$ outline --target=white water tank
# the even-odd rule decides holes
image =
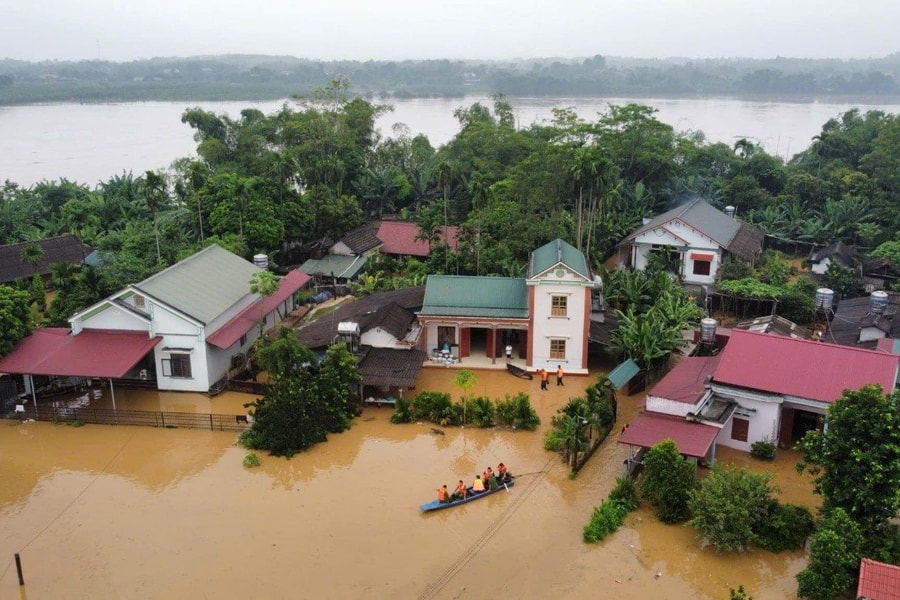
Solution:
[[[736,211],[736,207],[732,205],[729,205],[725,207],[724,211],[726,215],[732,218],[736,217],[735,216]]]
[[[873,314],[883,314],[888,304],[888,293],[884,291],[873,291],[870,296],[870,312]]]
[[[707,317],[700,320],[700,343],[711,344],[715,343],[715,337],[717,326],[717,322],[715,319]]]
[[[820,288],[816,290],[815,305],[816,310],[832,310],[834,294],[833,290],[826,288]]]
[[[261,268],[266,269],[268,268],[268,256],[265,254],[259,253],[261,254],[255,254],[253,258],[253,264]]]

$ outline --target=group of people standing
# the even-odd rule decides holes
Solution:
[[[468,488],[462,480],[459,480],[455,490],[451,494],[446,483],[437,489],[438,495],[438,501],[442,503],[447,503],[464,499],[471,495],[482,493],[488,490],[493,490],[507,482],[511,479],[511,475],[503,462],[498,465],[496,473],[489,465],[481,475],[476,475],[472,486]]]
[[[549,373],[546,369],[542,368],[538,370],[538,375],[540,376],[541,384],[541,390],[547,390],[549,382]],[[563,380],[564,372],[562,366],[558,365],[556,372],[556,386],[564,386]]]

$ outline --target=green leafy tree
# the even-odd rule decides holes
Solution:
[[[264,397],[248,405],[254,420],[250,428],[241,434],[241,443],[247,448],[259,450],[268,450],[271,455],[289,457],[327,439],[323,403],[316,395],[316,391],[311,379],[305,380],[299,377],[290,377],[279,381],[268,391]]]
[[[267,372],[272,380],[276,381],[293,376],[302,376],[303,370],[317,363],[316,354],[300,343],[295,333],[291,328],[281,327],[274,337],[260,337],[254,344],[256,365],[262,370]]]
[[[456,372],[456,375],[453,383],[463,391],[463,395],[462,399],[463,405],[463,423],[466,423],[467,415],[467,410],[466,409],[469,402],[469,392],[477,383],[477,377],[473,371],[468,369],[462,369]]]
[[[815,492],[823,496],[823,508],[826,513],[841,508],[857,523],[867,535],[872,535],[900,510],[900,430],[900,393],[884,395],[879,385],[868,385],[856,390],[845,390],[842,396],[828,408],[826,419],[827,427],[824,431],[812,430],[796,446],[804,456],[797,470],[808,470],[814,477]]]
[[[665,523],[674,523],[686,520],[690,515],[688,504],[691,492],[695,485],[695,466],[683,458],[673,440],[667,439],[653,446],[647,453],[644,460],[644,473],[640,488],[641,496],[653,505],[660,520]]]
[[[844,597],[855,584],[861,558],[864,539],[861,530],[843,509],[837,508],[820,522],[818,531],[813,536],[810,549],[808,566],[797,575],[799,597],[814,600],[834,600]]]
[[[0,286],[0,356],[4,356],[10,352],[17,342],[31,334],[32,329],[32,322],[29,307],[29,296],[28,292],[16,289],[10,286]]]
[[[259,336],[262,337],[264,333],[265,321],[265,300],[276,292],[279,287],[279,282],[276,276],[268,270],[262,270],[253,274],[250,281],[250,293],[260,295],[259,301],[258,299],[260,309],[259,322]]]
[[[350,421],[356,412],[353,400],[359,396],[358,385],[362,378],[356,360],[344,344],[340,343],[329,347],[324,358],[319,367],[315,380],[318,397],[324,405],[325,417],[324,423],[327,431],[335,433],[340,432],[349,427]]]
[[[757,541],[757,531],[762,521],[768,514],[769,501],[772,490],[769,485],[771,474],[759,474],[729,466],[723,469],[716,468],[701,483],[699,488],[692,492],[689,505],[693,517],[690,522],[698,531],[701,538],[712,545],[718,551],[728,552],[746,550]]]

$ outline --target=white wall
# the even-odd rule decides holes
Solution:
[[[554,280],[555,269],[543,279],[529,281],[528,284],[533,292],[533,329],[531,333],[531,367],[555,370],[560,363],[567,373],[585,374],[587,370],[581,366],[587,349],[586,331],[585,327],[589,312],[591,282],[586,282],[579,276],[569,272],[564,278]],[[550,359],[551,339],[564,339],[566,343],[566,360]],[[553,296],[567,296],[567,316],[551,316],[552,300]]]
[[[647,395],[645,403],[646,410],[649,411],[684,417],[689,413],[696,412],[698,406],[694,404],[687,403],[670,400],[657,396]]]
[[[635,248],[634,264],[636,269],[644,270],[647,264],[647,258],[654,245],[660,246],[669,245],[675,250],[682,252],[682,272],[684,282],[703,285],[713,283],[722,258],[722,251],[718,243],[700,232],[688,226],[679,220],[674,220],[660,227],[645,232],[635,238],[633,243]],[[710,275],[693,275],[694,262],[690,258],[690,253],[695,251],[710,254],[715,254],[710,266]]]
[[[831,263],[831,258],[826,256],[823,260],[817,263],[814,262],[810,264],[810,268],[811,272],[818,274],[825,274],[827,271]]]
[[[379,348],[396,348],[398,340],[390,333],[380,328],[375,328],[366,331],[361,334],[360,339],[361,344]],[[436,343],[430,346],[430,348],[436,347]],[[436,329],[435,327],[435,337],[432,339],[436,340]]]
[[[780,425],[780,417],[782,402],[779,397],[772,397],[766,401],[744,398],[735,398],[743,409],[756,409],[747,416],[739,409],[725,425],[716,440],[717,444],[749,452],[753,442],[767,439],[777,444],[778,429]],[[749,427],[747,441],[743,442],[732,439],[732,426],[734,417],[749,420]]]
[[[77,335],[84,329],[98,329],[122,331],[135,331],[150,332],[150,323],[125,309],[112,305],[106,305],[101,311],[85,319],[77,319],[72,322],[73,333]]]

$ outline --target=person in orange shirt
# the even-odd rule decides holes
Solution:
[[[559,386],[563,386],[563,377],[564,373],[563,369],[561,365],[558,365],[558,367],[556,373],[556,385]]]
[[[541,368],[539,372],[541,381],[541,390],[548,390],[548,384],[549,374],[546,369]]]
[[[500,483],[505,482],[508,478],[508,472],[505,465],[502,461],[498,466],[497,473],[497,478]]]
[[[463,480],[459,480],[456,490],[453,496],[453,500],[458,500],[465,499],[467,495],[467,490]]]
[[[442,503],[450,502],[448,492],[448,487],[445,483],[442,487],[437,489],[438,495],[438,501]]]

